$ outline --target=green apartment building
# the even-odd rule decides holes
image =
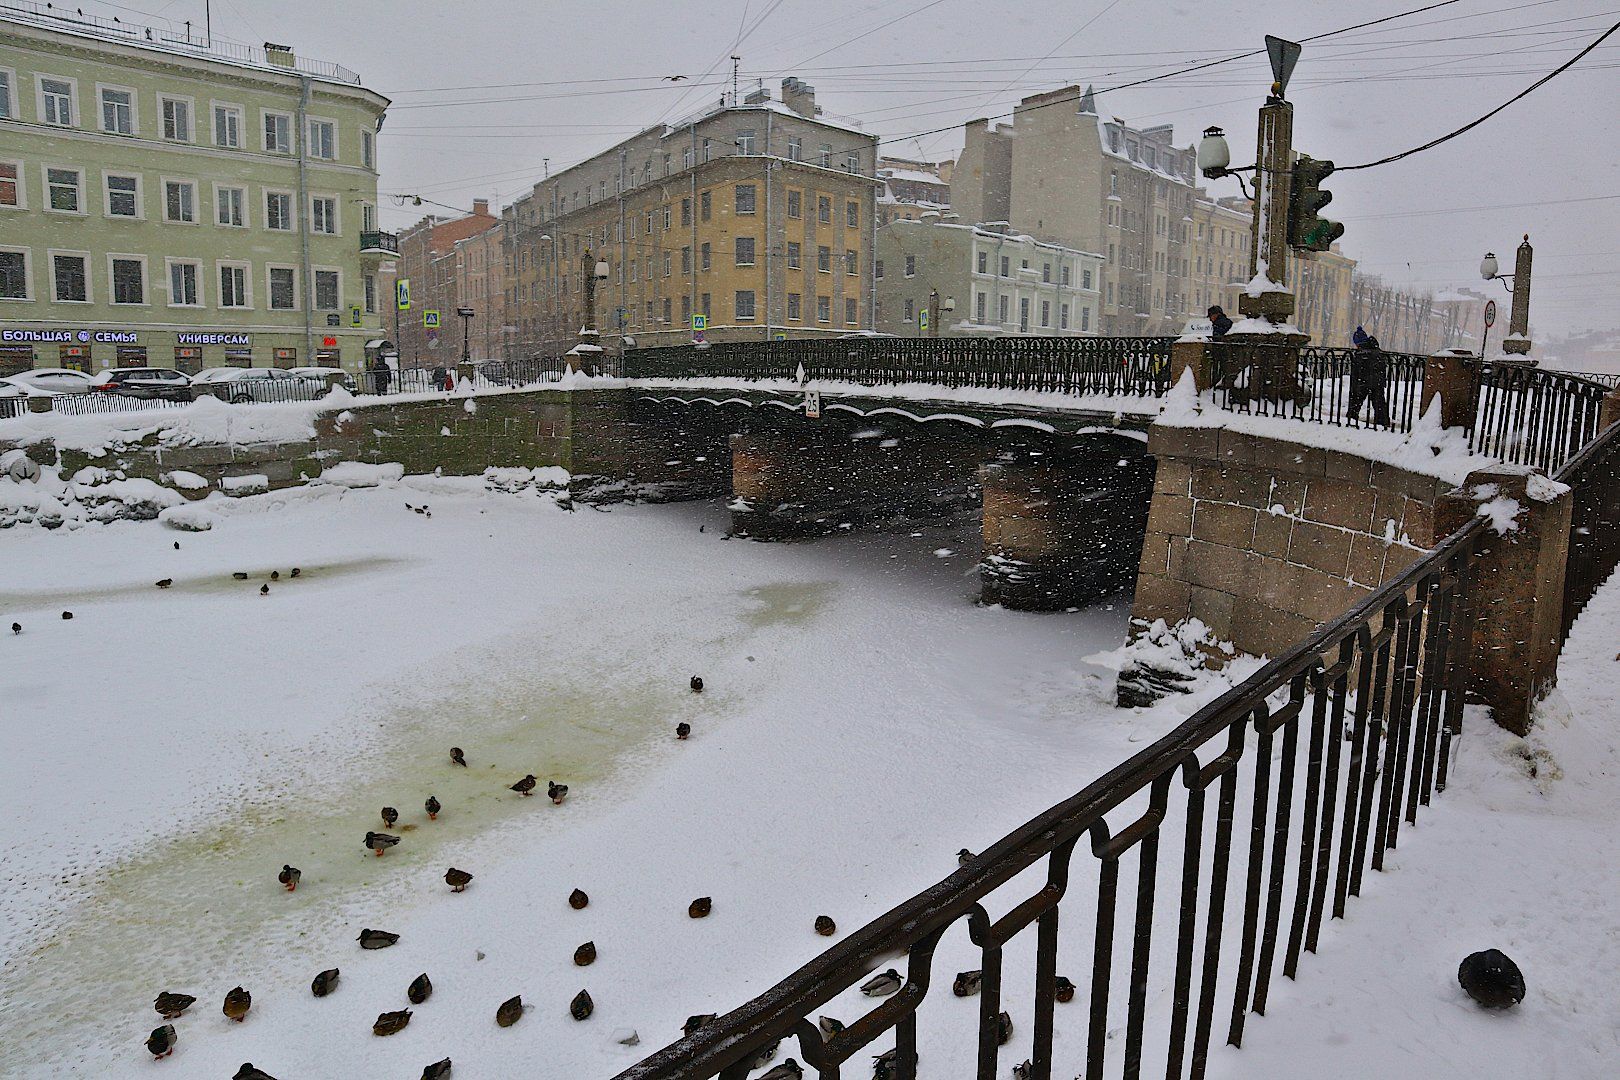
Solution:
[[[378,292],[378,264],[397,255],[395,237],[377,230],[377,135],[388,101],[341,66],[297,57],[290,48],[269,44],[261,49],[83,17],[15,1],[0,4],[0,375],[35,366],[98,370],[118,366],[162,366],[194,372],[204,366],[360,366],[392,299]]]

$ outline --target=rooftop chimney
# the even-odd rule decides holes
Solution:
[[[750,91],[744,98],[742,102],[746,105],[757,105],[770,101],[770,92],[761,85]]]
[[[489,200],[486,198],[479,198],[473,200],[473,216],[489,216]]]
[[[815,88],[794,77],[788,77],[782,81],[782,101],[791,110],[807,118],[815,118],[820,111],[815,102]]]

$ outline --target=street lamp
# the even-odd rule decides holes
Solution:
[[[1509,283],[1514,280],[1514,274],[1500,274],[1498,260],[1494,253],[1487,252],[1480,265],[1480,272],[1483,280],[1500,280],[1503,284],[1506,291],[1512,294],[1513,288]]]
[[[1205,129],[1197,149],[1196,158],[1197,167],[1206,179],[1217,179],[1231,174],[1230,165],[1230,149],[1225,139],[1223,130],[1216,125]]]
[[[470,363],[470,323],[476,313],[472,307],[458,307],[456,313],[463,320],[464,336],[463,352],[461,360],[464,365]]]

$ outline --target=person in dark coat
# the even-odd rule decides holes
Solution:
[[[1233,324],[1232,320],[1226,315],[1221,307],[1217,305],[1209,308],[1206,314],[1212,323],[1211,340],[1218,340],[1224,337],[1230,330]]]
[[[1369,337],[1363,326],[1358,325],[1352,335],[1351,341],[1353,347],[1360,347]]]
[[[1363,406],[1371,402],[1377,426],[1387,428],[1392,426],[1389,414],[1386,392],[1387,378],[1387,358],[1381,349],[1376,337],[1363,334],[1362,339],[1351,352],[1348,417],[1359,422]]]
[[[374,359],[369,369],[374,393],[381,395],[387,393],[391,380],[392,372],[384,357],[379,354]]]
[[[450,382],[448,371],[444,365],[440,364],[435,369],[432,375],[434,390],[449,390],[453,389],[453,383]]]

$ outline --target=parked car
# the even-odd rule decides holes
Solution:
[[[171,369],[146,367],[114,369],[101,372],[91,388],[93,392],[149,399],[159,399],[184,402],[193,400],[191,380],[184,373]]]
[[[340,385],[352,393],[356,393],[358,389],[356,380],[352,375],[338,368],[313,366],[288,369],[293,376],[309,380],[318,384],[317,396],[324,396],[333,385]]]
[[[84,372],[61,368],[38,368],[25,371],[0,379],[0,383],[21,388],[33,395],[56,396],[62,394],[88,393],[96,383],[96,377]]]
[[[318,389],[310,380],[301,378],[286,369],[265,368],[217,367],[204,370],[191,378],[191,386],[194,396],[210,394],[232,403],[310,400],[320,395]]]

